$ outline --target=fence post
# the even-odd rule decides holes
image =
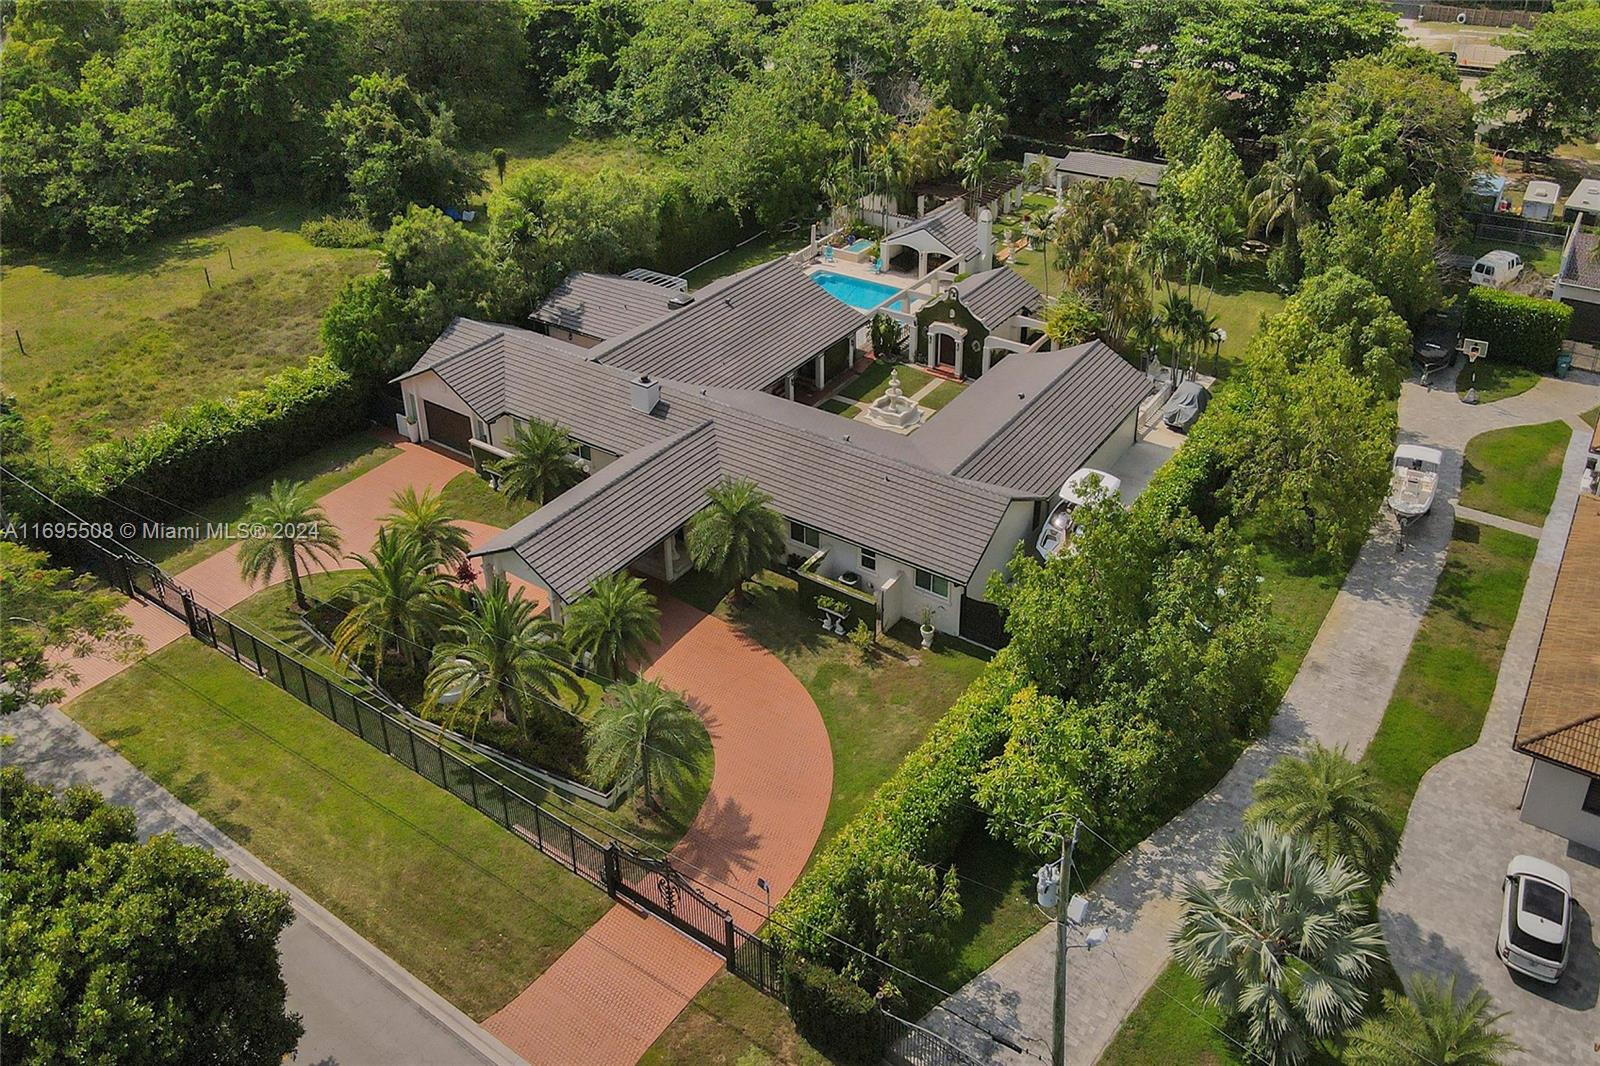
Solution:
[[[542,833],[542,824],[541,809],[536,803],[533,808],[534,812],[534,821],[535,835],[538,847],[543,853],[544,847]]]
[[[449,786],[448,777],[442,746],[435,744],[435,750],[438,756],[441,778],[441,784],[447,791],[451,791]]]
[[[500,796],[502,803],[502,812],[504,825],[508,829],[512,829],[512,823],[509,814],[509,808],[507,796],[508,790],[502,785],[500,788]]]
[[[482,808],[479,799],[476,779],[478,772],[474,767],[469,766],[469,785],[472,795],[472,806],[481,812]]]
[[[412,757],[411,764],[413,770],[420,773],[420,764],[417,756],[416,747],[416,736],[408,726],[405,730],[409,742]]]
[[[735,963],[735,926],[731,914],[724,914],[724,936],[726,963],[729,969],[734,969]]]
[[[192,637],[199,638],[196,616],[192,599],[187,590],[179,590],[184,609],[185,617],[189,632]]]
[[[609,895],[615,900],[620,882],[620,861],[617,842],[613,840],[608,843],[604,857],[604,875],[605,887]]]
[[[363,741],[367,740],[359,710],[359,701],[353,696],[351,702],[351,710],[357,726],[357,734]],[[334,705],[331,682],[322,677],[331,713]]]
[[[566,826],[569,838],[569,857],[572,869],[575,874],[579,873],[575,844],[575,834],[571,823],[562,822]]]

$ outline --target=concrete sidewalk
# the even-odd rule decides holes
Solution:
[[[0,763],[20,766],[33,781],[58,787],[88,783],[113,802],[133,808],[143,837],[169,831],[184,842],[202,846],[224,858],[237,875],[290,893],[297,919],[280,937],[281,968],[289,990],[289,1008],[301,1014],[306,1031],[294,1061],[322,1066],[467,1066],[514,1066],[523,1060],[350,928],[62,713],[52,709],[29,709],[6,719],[2,729],[16,737],[15,744],[0,751]]]

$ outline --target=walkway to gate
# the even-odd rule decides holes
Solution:
[[[730,912],[740,928],[754,930],[765,920],[765,897],[756,880],[766,878],[776,902],[798,878],[820,833],[832,789],[832,756],[825,725],[808,692],[777,658],[724,621],[669,597],[663,599],[663,644],[654,650],[647,676],[687,694],[706,725],[716,753],[713,779],[704,807],[673,854],[681,871]],[[582,1062],[596,1066],[631,1066],[723,965],[721,959],[665,924],[619,903],[518,997],[485,1023],[487,1029],[536,1066]]]

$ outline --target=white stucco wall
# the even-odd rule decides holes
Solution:
[[[1090,468],[1111,472],[1126,451],[1137,442],[1137,410],[1135,407],[1105,442],[1089,458],[1083,465]]]
[[[965,586],[950,580],[948,598],[939,597],[915,587],[915,566],[879,550],[876,571],[863,570],[860,564],[860,545],[821,531],[819,547],[829,552],[818,570],[821,575],[835,580],[845,571],[855,571],[862,579],[862,590],[876,593],[886,585],[893,585],[882,598],[884,609],[883,625],[886,629],[902,618],[908,618],[919,625],[924,607],[932,610],[934,627],[942,632],[959,633],[960,599]],[[819,549],[791,539],[787,541],[788,553],[808,558]]]
[[[425,402],[431,402],[466,416],[470,419],[474,417],[472,409],[430,369],[401,383],[402,394],[412,397],[421,440],[426,440],[430,437],[426,420]]]
[[[1033,532],[1033,519],[1034,505],[1032,500],[1016,500],[1009,505],[993,539],[986,549],[975,572],[969,595],[977,599],[988,600],[985,589],[990,575],[1008,564],[1018,543],[1027,539]]]
[[[1581,810],[1591,777],[1536,758],[1532,764],[1522,803],[1521,820],[1591,848],[1600,849],[1600,817]]]

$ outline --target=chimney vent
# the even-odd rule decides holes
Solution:
[[[985,272],[993,267],[994,242],[993,235],[993,215],[986,206],[980,210],[977,217],[978,237],[977,235],[978,253],[977,273]]]
[[[651,380],[648,375],[641,375],[631,381],[631,403],[634,409],[644,414],[652,414],[660,400],[660,382]]]
[[[679,309],[688,306],[694,302],[694,297],[686,293],[676,293],[667,300],[667,306],[672,309]]]

